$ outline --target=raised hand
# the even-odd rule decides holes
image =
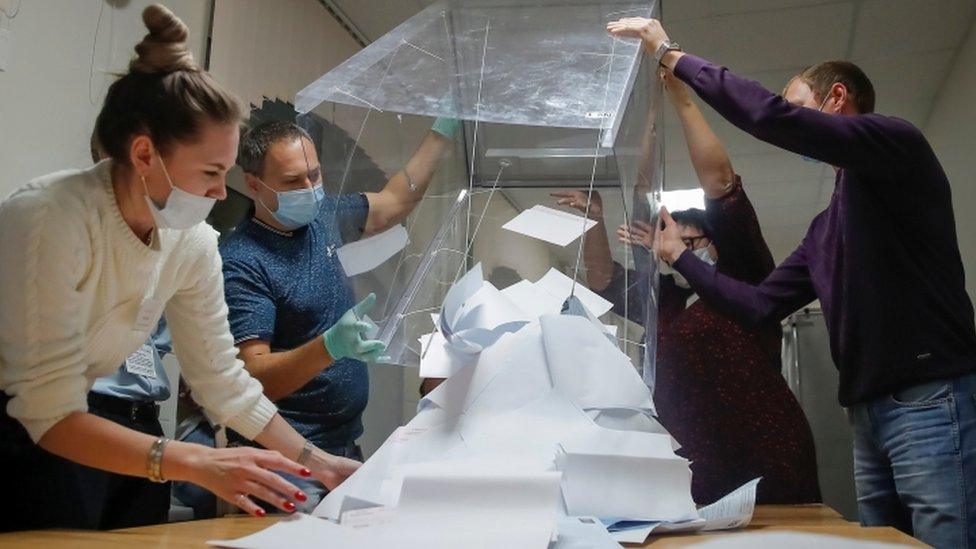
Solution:
[[[653,252],[659,258],[665,261],[669,265],[673,263],[687,248],[681,236],[681,230],[666,208],[662,206],[660,213],[660,222],[662,225],[656,232],[653,242]]]
[[[640,246],[648,250],[652,249],[654,229],[650,224],[640,221],[636,221],[630,226],[622,225],[617,230],[618,239],[624,244]]]
[[[653,55],[657,50],[661,44],[669,39],[659,20],[654,19],[640,18],[623,18],[616,21],[608,23],[606,27],[607,31],[612,35],[616,37],[624,37],[641,38],[646,52]]]
[[[588,212],[587,210],[588,192],[579,190],[562,190],[550,193],[550,196],[557,199],[557,204],[571,207],[583,213],[593,220],[597,221],[601,221],[603,216],[602,205],[602,199],[598,192],[594,191],[590,196]]]

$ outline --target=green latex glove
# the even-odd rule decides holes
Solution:
[[[322,335],[327,350],[335,362],[345,357],[366,362],[375,362],[386,347],[382,341],[364,339],[362,335],[368,332],[374,327],[371,323],[363,320],[363,316],[367,314],[375,304],[377,296],[371,292],[367,297],[352,308],[345,312],[339,320]]]
[[[453,140],[457,133],[460,127],[460,123],[457,119],[442,117],[438,117],[435,121],[431,128],[431,130],[440,134],[448,139]]]

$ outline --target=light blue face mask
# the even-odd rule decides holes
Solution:
[[[276,194],[278,205],[277,211],[272,211],[259,199],[260,204],[271,213],[275,220],[287,230],[295,230],[308,224],[315,219],[318,215],[325,196],[323,186],[320,184],[314,187],[289,191],[275,191],[258,178],[254,178],[264,186]]]

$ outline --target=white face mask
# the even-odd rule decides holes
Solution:
[[[710,255],[708,247],[693,250],[693,254],[703,261],[709,265],[715,265],[715,261]]]
[[[676,286],[686,289],[690,289],[691,288],[690,284],[685,277],[675,270],[665,262],[661,261],[659,265],[659,273],[662,275],[673,275]],[[715,265],[715,262],[710,255],[707,247],[698,249],[691,251],[694,255],[709,265]]]
[[[216,198],[203,197],[192,194],[174,185],[169,175],[165,164],[157,152],[157,157],[160,161],[164,173],[171,188],[171,192],[164,206],[160,208],[150,198],[146,181],[143,176],[142,180],[145,192],[145,199],[158,228],[182,230],[188,229],[204,221],[216,202]]]

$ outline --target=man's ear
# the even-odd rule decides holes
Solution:
[[[256,178],[252,174],[244,172],[244,178],[245,184],[250,192],[252,198],[257,197],[259,184]]]
[[[846,113],[851,106],[851,98],[848,90],[844,84],[836,82],[831,87],[829,92],[834,104],[834,113]]]

